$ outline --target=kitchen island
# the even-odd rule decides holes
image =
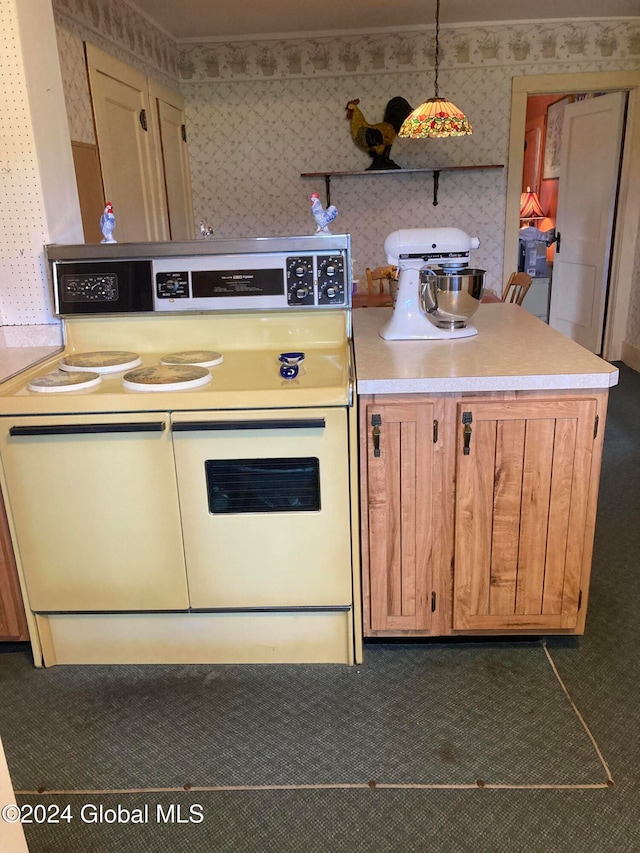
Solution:
[[[579,634],[584,633],[608,389],[617,383],[618,369],[561,335],[519,307],[511,304],[484,304],[472,319],[479,335],[450,341],[386,341],[377,334],[392,309],[375,308],[353,311],[354,346],[359,400],[364,637],[473,635],[478,634]]]

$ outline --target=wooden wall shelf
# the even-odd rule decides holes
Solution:
[[[440,172],[449,171],[504,169],[504,164],[486,165],[449,166],[441,167],[419,168],[349,171],[313,172],[301,173],[301,178],[316,178],[321,177],[325,179],[326,199],[326,205],[331,204],[330,184],[333,177],[386,176],[419,173],[433,173],[433,205],[438,206],[438,188]]]

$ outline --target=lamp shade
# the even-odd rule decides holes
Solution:
[[[398,136],[410,138],[442,138],[468,135],[472,133],[472,128],[468,120],[462,111],[452,103],[441,97],[435,97],[429,99],[413,111],[405,120],[400,129]]]
[[[440,0],[436,0],[434,68],[434,96],[423,103],[406,118],[401,127],[397,136],[416,139],[421,138],[436,138],[457,137],[472,134],[472,127],[464,113],[456,106],[439,95],[438,81],[439,71],[439,24]]]
[[[541,219],[545,218],[545,214],[541,206],[540,202],[536,193],[531,191],[529,186],[526,192],[521,193],[520,208],[520,219]]]

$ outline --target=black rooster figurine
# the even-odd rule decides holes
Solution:
[[[372,162],[367,170],[396,169],[402,168],[390,159],[390,153],[391,147],[406,117],[414,110],[403,97],[394,97],[387,103],[382,122],[373,125],[368,123],[358,106],[359,99],[351,99],[346,106],[347,116],[351,123],[351,135],[354,142],[360,149],[368,153],[372,158]]]

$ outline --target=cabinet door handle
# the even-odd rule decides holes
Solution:
[[[122,423],[61,424],[22,426],[10,426],[9,433],[13,437],[52,435],[73,435],[82,434],[115,433],[160,432],[165,429],[165,422]]]
[[[561,245],[561,234],[560,232],[556,232],[556,244],[555,253],[558,254],[560,253]]]
[[[374,414],[371,418],[373,444],[374,448],[374,457],[380,457],[380,438],[381,414]]]
[[[470,445],[472,433],[471,423],[473,419],[471,412],[463,412],[462,417],[462,422],[464,426],[463,436],[464,438],[463,455],[470,455]]]

